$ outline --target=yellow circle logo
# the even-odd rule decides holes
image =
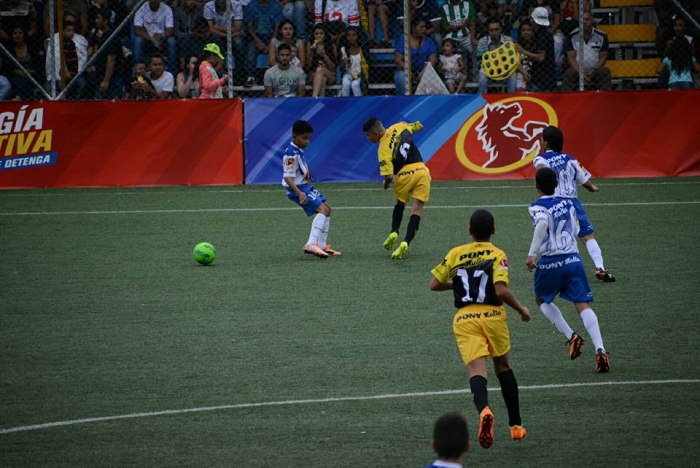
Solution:
[[[540,135],[543,129],[549,125],[558,126],[558,118],[553,108],[547,103],[539,99],[530,97],[512,97],[492,103],[487,103],[483,108],[468,119],[458,133],[455,145],[455,152],[460,162],[471,171],[484,174],[498,174],[514,171],[529,163],[540,151]]]

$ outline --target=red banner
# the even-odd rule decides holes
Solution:
[[[544,126],[555,125],[563,130],[565,138],[564,151],[579,159],[595,177],[700,176],[700,122],[697,117],[697,110],[700,106],[700,91],[595,92],[577,93],[545,93],[522,95],[487,94],[482,96],[487,102],[465,120],[457,132],[446,136],[447,140],[427,162],[434,180],[463,180],[531,178],[534,173],[531,161],[540,150],[539,134]]]
[[[243,141],[242,100],[221,100],[121,101],[0,103],[0,188],[189,185],[210,185],[239,184],[243,182]]]

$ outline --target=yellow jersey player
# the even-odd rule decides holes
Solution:
[[[387,250],[391,250],[398,240],[400,226],[402,221],[404,208],[410,197],[412,198],[411,214],[405,238],[391,256],[395,259],[403,259],[419,227],[424,205],[429,201],[431,179],[429,170],[423,161],[421,154],[413,140],[412,134],[424,128],[420,122],[409,123],[399,122],[385,129],[383,123],[375,117],[370,117],[363,125],[363,130],[367,138],[373,143],[379,143],[378,153],[380,174],[384,177],[383,188],[388,189],[395,177],[394,189],[396,204],[393,209],[391,232],[382,245]]]
[[[490,238],[495,232],[494,218],[489,211],[481,209],[471,215],[469,230],[473,242],[453,248],[431,272],[433,276],[429,286],[432,291],[453,291],[455,305],[458,309],[453,319],[453,330],[461,356],[468,372],[473,401],[480,416],[478,439],[482,448],[489,448],[493,442],[494,415],[489,405],[487,387],[487,357],[492,356],[495,373],[500,383],[508,414],[512,440],[522,440],[527,433],[522,424],[519,407],[519,391],[517,382],[510,364],[509,352],[511,347],[506,311],[504,303],[516,310],[524,323],[530,320],[529,310],[521,305],[509,289],[508,261],[505,253],[490,242]]]

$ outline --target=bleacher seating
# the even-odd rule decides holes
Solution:
[[[607,34],[610,46],[609,58],[606,67],[610,69],[614,84],[618,87],[627,88],[637,88],[647,85],[654,85],[658,80],[656,69],[659,63],[656,47],[656,19],[653,0],[600,0],[598,9],[594,9],[594,16],[609,24],[599,24],[595,27]]]

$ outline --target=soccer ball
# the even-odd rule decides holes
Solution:
[[[194,247],[193,253],[194,259],[199,263],[203,265],[207,265],[212,263],[216,258],[216,249],[211,243],[207,242],[201,242]]]

